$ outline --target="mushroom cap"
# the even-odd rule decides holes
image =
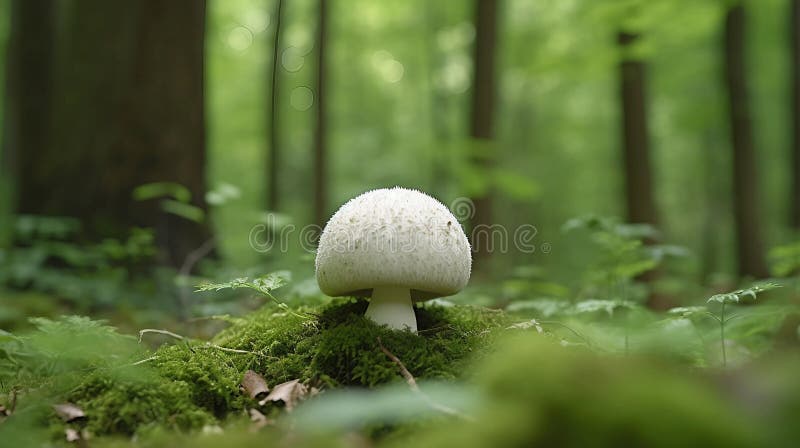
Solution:
[[[444,204],[420,191],[396,187],[369,191],[349,200],[329,220],[321,235],[316,257],[316,278],[322,292],[330,296],[371,296],[373,288],[381,286],[402,286],[410,289],[412,301],[421,301],[454,294],[463,288],[469,280],[472,262],[470,245],[459,222]]]

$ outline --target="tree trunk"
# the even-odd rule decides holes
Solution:
[[[747,91],[747,79],[745,59],[745,17],[743,5],[739,4],[728,10],[725,20],[725,38],[724,42],[725,62],[725,76],[730,100],[730,125],[733,155],[733,204],[739,267],[739,275],[760,278],[768,276],[761,239],[760,212],[758,205],[758,187],[755,150],[753,140]]]
[[[278,114],[279,95],[278,80],[280,61],[281,24],[283,0],[275,0],[275,7],[273,16],[275,17],[275,27],[272,58],[270,95],[270,115],[268,124],[269,152],[268,179],[268,201],[267,206],[268,210],[277,211],[279,207],[279,169],[280,151],[279,147],[280,141],[279,137]]]
[[[497,43],[497,0],[476,0],[475,9],[475,26],[476,32],[474,50],[474,74],[471,111],[470,136],[479,143],[475,147],[475,153],[470,155],[482,176],[487,177],[487,190],[476,195],[473,199],[474,206],[473,227],[473,248],[475,252],[476,264],[480,266],[481,261],[489,258],[491,250],[491,231],[486,239],[476,237],[482,233],[475,230],[492,224],[492,189],[490,183],[490,171],[494,163],[493,145],[490,144],[494,139],[494,125],[496,101],[495,58]],[[486,245],[480,244],[485,241]]]
[[[319,0],[317,39],[317,78],[316,99],[317,103],[316,114],[316,128],[314,133],[313,178],[314,183],[313,190],[313,203],[314,223],[322,228],[325,224],[327,217],[326,189],[327,185],[327,162],[326,133],[327,123],[325,109],[327,74],[326,57],[327,19],[328,9],[327,0]]]
[[[134,202],[131,195],[135,187],[148,182],[165,181],[181,183],[192,192],[192,204],[205,209],[204,44],[205,4],[204,0],[145,0],[119,3],[102,0],[59,2],[60,23],[54,73],[51,134],[48,144],[20,154],[20,212],[73,216],[82,220],[86,237],[94,239],[124,235],[130,226],[154,227],[168,263],[180,265],[188,253],[202,245],[209,235],[208,227],[164,212],[156,201]]]
[[[26,189],[17,189],[15,183],[20,180],[18,174],[29,172],[35,165],[44,161],[33,157],[46,147],[51,101],[54,16],[54,6],[52,0],[13,0],[10,6],[10,30],[6,56],[6,77],[2,151],[0,155],[0,193],[7,209],[2,211],[0,226],[4,231],[2,245],[7,245],[11,237],[11,214],[16,208],[15,202],[16,190],[27,193]]]
[[[619,68],[620,96],[622,125],[624,172],[627,221],[630,223],[647,224],[657,227],[659,223],[657,208],[654,197],[652,168],[650,151],[646,94],[646,67],[643,61],[632,58],[625,53],[640,35],[620,31],[617,36],[622,56]],[[674,299],[651,291],[647,301],[648,307],[661,310],[673,306]],[[659,276],[659,270],[651,270],[640,275],[637,280],[652,284]],[[644,243],[653,244],[657,241],[652,238],[646,238]]]
[[[792,169],[791,173],[792,185],[792,189],[790,195],[790,224],[793,229],[800,231],[800,0],[792,0],[791,7],[791,21],[790,25],[791,35],[792,83],[793,133],[792,156]]]
[[[653,191],[653,184],[648,133],[648,115],[646,105],[646,88],[645,65],[642,61],[623,57],[620,66],[620,99],[622,107],[624,170],[627,219],[629,223],[643,223],[657,226],[658,220]],[[623,51],[637,39],[638,35],[621,32],[618,36],[618,43]]]

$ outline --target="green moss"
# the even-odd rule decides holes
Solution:
[[[484,353],[495,334],[507,321],[502,313],[470,307],[427,306],[416,309],[420,334],[393,331],[380,327],[363,317],[368,302],[344,298],[322,308],[302,310],[312,316],[306,319],[268,307],[236,321],[208,343],[196,341],[165,345],[152,354],[152,359],[142,365],[142,373],[148,380],[114,377],[99,371],[88,378],[67,398],[83,407],[88,417],[87,426],[95,434],[134,434],[145,428],[156,426],[181,429],[197,428],[223,419],[230,414],[257,405],[239,392],[239,383],[245,371],[251,369],[262,374],[270,386],[298,378],[322,387],[351,386],[372,386],[401,379],[398,368],[381,350],[378,340],[402,361],[413,375],[422,379],[450,379],[460,377],[468,360]]]
[[[198,427],[213,422],[213,417],[192,401],[192,386],[186,382],[176,381],[143,381],[111,379],[99,374],[93,375],[74,392],[75,401],[89,417],[86,421],[86,427],[92,434],[116,434],[133,435],[148,425],[162,425],[175,430],[184,430]]]

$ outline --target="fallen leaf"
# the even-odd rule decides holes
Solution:
[[[270,391],[265,379],[259,374],[251,370],[247,370],[241,382],[241,390],[245,393],[252,399],[259,399],[268,394]]]
[[[61,404],[57,404],[52,406],[60,418],[64,421],[69,423],[79,419],[82,419],[86,417],[84,411],[76,405],[71,403],[65,403]]]
[[[309,392],[308,387],[300,382],[298,378],[275,386],[268,396],[259,402],[259,405],[263,406],[269,402],[274,402],[283,401],[286,407],[287,411],[291,412],[298,402],[306,398]]]

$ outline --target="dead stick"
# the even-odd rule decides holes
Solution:
[[[426,402],[430,406],[434,409],[446,414],[459,417],[469,421],[476,421],[473,417],[464,414],[459,411],[436,402],[432,399],[420,389],[413,375],[408,370],[400,359],[385,347],[378,336],[377,341],[382,352],[393,362],[399,367],[401,375],[403,376],[412,392],[420,395]]]
[[[147,333],[153,333],[165,335],[172,337],[179,340],[183,340],[186,339],[182,336],[167,330],[151,329],[144,329],[139,331],[139,343],[141,343],[143,335]]]

